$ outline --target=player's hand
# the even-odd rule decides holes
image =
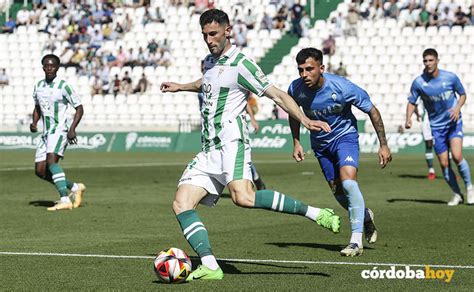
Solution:
[[[298,162],[300,162],[304,160],[304,151],[302,146],[300,145],[302,144],[298,144],[294,145],[293,155],[292,155],[294,159]]]
[[[311,131],[318,131],[331,132],[331,130],[330,126],[326,122],[317,120],[309,120],[309,118],[307,122],[302,122],[305,127],[306,128]]]
[[[36,124],[31,123],[30,126],[30,132],[35,133],[38,131],[37,126]]]
[[[70,129],[67,135],[67,137],[69,144],[77,144],[77,139],[75,130],[71,129]]]
[[[458,107],[454,107],[454,108],[448,110],[450,113],[450,117],[451,121],[457,122],[459,120],[460,114],[460,109]]]
[[[407,119],[405,123],[405,129],[410,129],[412,125],[412,123],[411,119]]]
[[[381,146],[378,152],[379,158],[379,164],[380,164],[382,168],[384,168],[386,167],[388,163],[392,161],[392,156],[390,150],[387,145],[383,145],[385,146]]]
[[[180,85],[178,83],[172,82],[164,82],[160,85],[160,89],[163,93],[168,92],[178,92],[180,88]]]
[[[259,129],[259,123],[255,120],[251,120],[251,123],[254,129],[254,133],[258,133]]]

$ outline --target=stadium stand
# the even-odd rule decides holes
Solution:
[[[86,112],[80,130],[130,130],[138,127],[142,130],[190,130],[189,124],[199,120],[198,100],[193,92],[166,96],[159,91],[161,81],[170,80],[186,82],[200,77],[200,59],[208,53],[202,40],[198,23],[199,14],[195,13],[195,7],[175,6],[166,0],[152,1],[151,12],[159,6],[163,22],[145,22],[146,7],[116,7],[113,12],[113,25],[126,22],[128,15],[134,15],[130,30],[114,40],[104,40],[97,53],[116,52],[121,45],[125,50],[145,48],[153,38],[161,45],[166,38],[171,54],[171,66],[112,66],[107,74],[111,87],[115,73],[122,78],[125,71],[129,71],[134,89],[143,72],[150,83],[144,93],[128,93],[118,92],[115,96],[112,90],[103,94],[93,94],[94,77],[73,67],[61,68],[59,74],[69,80],[82,97]],[[388,131],[396,131],[403,122],[407,95],[413,78],[422,71],[421,54],[424,47],[433,46],[440,52],[441,62],[440,67],[457,73],[466,87],[469,99],[463,111],[466,131],[474,130],[474,103],[469,100],[474,94],[474,55],[474,26],[413,27],[405,25],[403,17],[393,18],[360,19],[350,33],[341,33],[336,38],[336,52],[331,58],[325,57],[326,65],[336,70],[341,61],[345,66],[350,79],[367,90],[383,115]],[[5,68],[9,78],[9,85],[0,86],[0,131],[26,130],[33,107],[31,95],[34,82],[42,78],[43,74],[39,60],[43,54],[53,51],[59,55],[68,47],[68,41],[51,39],[48,35],[37,31],[46,25],[41,23],[18,27],[13,34],[0,34],[0,68]],[[302,37],[268,77],[279,87],[285,90],[290,82],[298,76],[294,59],[299,49],[309,46],[320,47],[324,39],[341,29],[346,32],[348,24],[343,22],[343,27],[331,20],[340,14],[343,18],[348,15],[351,0],[340,3],[327,20],[317,20],[309,31],[307,37]],[[285,31],[259,29],[259,24],[264,14],[275,15],[278,7],[270,4],[271,0],[251,0],[252,10],[256,17],[256,27],[247,32],[248,46],[243,48],[244,52],[258,61],[280,40]],[[231,18],[242,19],[248,6],[243,5],[243,0],[219,1],[216,7],[228,11]],[[256,119],[271,119],[274,108],[270,100],[262,98]],[[470,0],[458,1],[464,11],[468,10]],[[366,115],[356,112],[357,118],[366,119]],[[57,47],[53,50],[47,45],[52,43]],[[373,130],[368,123],[367,131]],[[412,131],[420,129],[415,126]]]
[[[421,26],[413,27],[405,26],[401,18],[382,18],[375,19],[361,19],[355,27],[357,36],[342,34],[336,38],[336,52],[332,57],[325,56],[325,66],[336,69],[341,61],[346,67],[348,78],[366,90],[382,113],[387,131],[396,132],[400,125],[404,125],[407,99],[412,80],[423,71],[421,52],[428,47],[433,47],[437,49],[440,55],[440,68],[457,73],[466,88],[468,100],[463,109],[463,115],[465,131],[474,131],[474,104],[471,100],[474,94],[474,26],[442,26],[438,28],[431,26],[426,28]],[[337,10],[332,12],[328,20],[318,20],[310,31],[309,37],[301,38],[288,55],[284,57],[282,63],[276,66],[270,77],[280,88],[286,88],[293,79],[297,78],[297,73],[295,59],[297,52],[304,47],[321,45],[324,39],[337,31],[336,24],[329,20],[341,13],[344,18],[348,13],[351,1],[347,0],[339,4]],[[261,99],[261,117],[270,117],[272,109],[271,101]],[[470,0],[455,2],[468,12]],[[368,117],[356,109],[354,113],[358,119],[364,119]],[[373,131],[371,124],[367,123],[366,131]],[[415,125],[410,131],[419,131],[419,127]],[[442,0],[438,2],[447,4],[451,2]],[[349,27],[341,27],[345,30]]]

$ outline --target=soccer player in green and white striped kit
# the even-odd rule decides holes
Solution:
[[[54,184],[60,195],[60,200],[56,202],[54,206],[47,208],[48,211],[69,210],[80,206],[86,186],[81,183],[75,183],[67,179],[63,170],[59,164],[59,158],[63,158],[68,143],[73,144],[77,143],[76,133],[75,130],[81,119],[83,114],[83,107],[79,98],[70,85],[64,80],[56,77],[60,62],[60,58],[53,54],[48,54],[43,57],[41,61],[45,75],[45,78],[37,82],[34,88],[33,98],[35,103],[35,107],[33,113],[33,119],[30,125],[30,131],[34,133],[38,131],[37,124],[41,117],[43,121],[43,133],[38,143],[37,148],[35,162],[35,174],[42,179]],[[68,105],[72,105],[76,110],[72,124],[68,127],[67,111]],[[72,191],[68,197],[68,189]],[[74,202],[71,201],[70,197],[74,198]]]
[[[340,231],[340,219],[332,210],[315,208],[284,194],[270,190],[260,190],[255,192],[252,186],[251,161],[251,153],[245,116],[248,92],[250,91],[259,96],[265,96],[271,99],[307,128],[312,131],[331,131],[330,127],[324,122],[309,119],[302,112],[291,97],[271,84],[258,66],[230,43],[231,28],[227,13],[220,10],[212,9],[203,13],[200,18],[202,34],[210,53],[205,59],[203,78],[190,83],[184,84],[165,82],[161,84],[161,91],[166,92],[191,91],[205,93],[202,112],[202,149],[188,165],[179,181],[177,190],[173,204],[173,208],[186,240],[200,257],[202,264],[188,276],[187,281],[223,279],[223,272],[217,262],[210,245],[207,231],[195,209],[199,203],[210,206],[216,203],[225,186],[229,189],[232,200],[236,206],[263,209],[304,216],[335,233]]]

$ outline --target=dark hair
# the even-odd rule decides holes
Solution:
[[[57,55],[53,54],[48,54],[44,56],[41,61],[41,65],[42,63],[43,65],[47,58],[48,59],[53,59],[59,67],[60,63],[60,59]]]
[[[312,58],[316,61],[319,61],[322,65],[323,61],[323,54],[321,50],[315,48],[309,47],[311,48],[305,48],[299,51],[296,57],[296,60],[297,64],[303,64],[308,58]]]
[[[428,48],[423,51],[423,58],[428,55],[433,56],[437,59],[438,59],[438,55],[437,51],[433,48]]]
[[[207,24],[209,24],[213,22],[215,22],[221,25],[229,25],[230,23],[228,16],[224,11],[217,9],[210,9],[201,14],[199,21],[200,22],[200,26],[203,27]]]

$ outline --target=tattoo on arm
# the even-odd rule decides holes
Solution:
[[[387,143],[384,126],[382,118],[379,111],[378,110],[375,106],[373,106],[369,113],[370,118],[374,128],[377,134],[380,144],[380,146],[387,145]]]

